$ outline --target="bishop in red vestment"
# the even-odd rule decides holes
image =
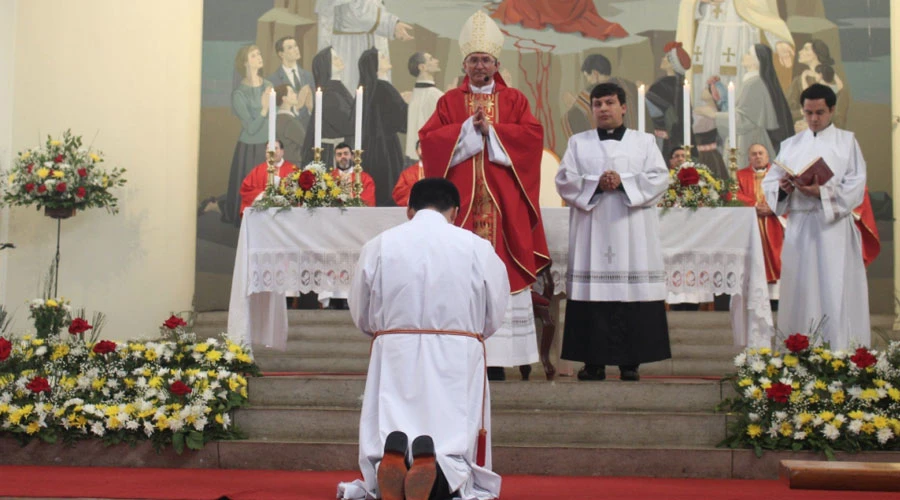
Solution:
[[[781,272],[781,254],[784,238],[784,227],[779,219],[766,203],[761,183],[771,166],[767,149],[762,144],[754,144],[747,150],[751,165],[738,171],[737,176],[739,188],[737,197],[744,205],[757,208],[758,224],[763,245],[763,253],[765,262],[767,281],[772,284],[779,280]]]
[[[267,185],[268,175],[268,163],[262,163],[253,168],[242,182],[239,193],[241,198],[240,215],[242,216],[245,209],[253,204],[256,199],[265,189]],[[276,140],[275,153],[275,163],[277,170],[276,176],[280,179],[284,178],[298,168],[295,165],[283,159],[284,152],[281,140]]]

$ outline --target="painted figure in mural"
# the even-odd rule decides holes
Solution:
[[[300,94],[296,93],[291,85],[282,84],[275,87],[277,111],[276,122],[276,137],[283,145],[285,158],[292,163],[300,164],[303,157],[303,145],[307,132],[308,117],[305,121],[300,119],[296,110],[300,107],[299,103],[309,97],[310,86],[301,87]]]
[[[582,131],[594,129],[593,118],[590,107],[590,92],[598,84],[609,81],[617,84],[624,88],[629,102],[636,102],[637,96],[637,88],[634,83],[621,78],[611,77],[611,63],[605,56],[598,54],[591,54],[584,59],[581,69],[586,85],[576,97],[568,92],[563,95],[564,106],[567,110],[562,120],[563,128],[567,138]],[[634,110],[629,108],[626,114],[625,121],[627,127],[637,127],[636,105]]]
[[[625,128],[624,121],[627,102],[623,88],[611,83],[595,86],[590,96],[597,129],[583,132],[570,138],[555,180],[557,191],[569,206],[569,244],[566,292],[568,296],[561,358],[586,363],[578,375],[579,380],[604,380],[606,365],[618,365],[622,380],[639,381],[639,364],[671,359],[665,303],[667,292],[657,205],[669,184],[668,170],[653,135]]]
[[[416,78],[415,86],[410,98],[407,119],[407,129],[405,155],[412,160],[418,160],[418,132],[434,112],[439,98],[443,95],[442,91],[435,86],[434,74],[440,71],[439,60],[427,52],[416,52],[408,59],[408,69],[410,74]]]
[[[692,130],[695,142],[696,159],[707,166],[713,175],[720,179],[728,179],[730,175],[719,148],[721,141],[716,123],[716,116],[720,109],[717,105],[713,96],[713,89],[718,93],[725,93],[725,89],[715,77],[703,90],[701,101],[692,108]]]
[[[658,145],[661,151],[669,151],[674,147],[684,145],[683,112],[683,84],[686,71],[691,67],[690,58],[679,42],[668,42],[664,48],[664,53],[659,66],[666,74],[651,85],[646,96],[648,113],[651,119]]]
[[[767,203],[762,187],[762,182],[768,172],[772,167],[768,150],[761,144],[752,144],[748,150],[749,165],[737,171],[738,190],[737,197],[740,202],[749,207],[755,207],[758,219],[758,225],[762,241],[767,281],[769,285],[769,296],[771,300],[777,300],[779,295],[777,283],[781,274],[781,255],[784,238],[784,226],[779,218]]]
[[[755,44],[743,55],[742,64],[745,71],[736,102],[736,131],[738,164],[747,164],[746,152],[751,144],[761,143],[770,151],[779,152],[781,142],[794,134],[789,107],[775,75],[771,49],[761,44]],[[721,116],[720,121],[726,120],[727,110]]]
[[[869,346],[871,336],[867,280],[863,257],[862,239],[851,212],[864,201],[867,166],[854,133],[836,128],[832,122],[836,96],[828,86],[814,83],[801,93],[801,105],[809,128],[784,142],[776,161],[798,171],[821,156],[834,175],[821,185],[817,176],[805,184],[781,168],[771,168],[762,183],[767,204],[779,215],[788,214],[782,257],[780,303],[777,322],[781,330],[787,332],[807,332],[810,326],[827,316],[821,332],[823,342],[829,342],[832,349],[846,349],[856,346]]]
[[[837,96],[837,100],[833,120],[836,126],[841,127],[845,126],[849,102],[849,97],[843,91],[843,82],[834,70],[835,61],[831,56],[829,46],[820,39],[814,39],[803,45],[797,54],[797,61],[800,66],[805,67],[792,81],[788,90],[787,94],[796,133],[806,129],[806,125],[799,102],[799,95],[812,83],[822,83],[830,86]]]
[[[345,63],[346,67],[340,79],[348,91],[355,92],[360,80],[357,63],[363,52],[373,47],[389,57],[388,39],[395,39],[403,41],[413,40],[412,27],[408,24],[401,22],[397,16],[387,11],[382,0],[317,0],[315,10],[318,16],[318,47],[320,51],[326,47],[332,47],[336,53]],[[385,77],[390,82],[390,74]]]
[[[241,199],[240,212],[242,218],[245,209],[251,206],[263,193],[267,185],[268,179],[268,163],[264,161],[252,169],[248,175],[244,178],[240,187],[240,195]],[[298,169],[293,163],[285,159],[283,143],[279,140],[276,140],[274,150],[275,166],[277,170],[272,183],[277,186],[282,178],[286,177]]]
[[[529,29],[542,30],[549,26],[559,33],[579,33],[585,37],[606,40],[610,38],[623,38],[629,35],[621,25],[607,21],[599,15],[594,4],[593,0],[503,0],[491,16],[504,24],[520,24]]]
[[[424,169],[421,159],[419,161],[403,170],[392,192],[392,196],[397,206],[407,206],[410,193],[413,185],[418,181],[424,178]],[[417,156],[421,156],[421,148],[420,141],[417,140],[415,144]]]
[[[242,181],[255,166],[265,161],[266,142],[268,131],[268,92],[272,91],[272,85],[261,76],[263,61],[260,51],[254,44],[240,48],[235,59],[235,71],[241,78],[232,92],[231,104],[233,112],[241,122],[241,132],[234,151],[229,178],[228,188],[222,213],[222,221],[240,225],[240,213],[241,203],[239,191]]]
[[[305,123],[311,117],[313,89],[314,79],[312,73],[299,66],[301,56],[298,44],[293,37],[284,37],[275,42],[275,52],[283,64],[267,79],[275,86],[285,84],[290,85],[296,94],[300,97],[299,105],[295,106],[295,111],[300,121]]]
[[[741,64],[741,57],[755,44],[764,43],[773,48],[777,57],[775,63],[781,89],[786,89],[790,81],[794,55],[793,39],[787,25],[779,16],[776,0],[681,0],[676,31],[676,40],[683,44],[693,63],[691,84],[693,89],[692,101],[697,102],[700,98],[703,87],[710,77],[718,75],[725,86],[733,81],[739,92],[745,70]]]
[[[377,78],[380,59],[378,51],[373,48],[364,52],[359,60],[360,83],[363,87],[363,117],[362,134],[363,164],[375,180],[376,188],[376,202],[378,206],[394,206],[391,191],[405,165],[403,152],[398,133],[406,133],[408,106],[400,94],[390,82]]]
[[[322,105],[323,109],[322,126],[322,146],[323,150],[321,159],[324,164],[330,166],[334,164],[334,145],[343,142],[352,143],[354,131],[353,115],[354,111],[354,97],[340,81],[340,76],[345,69],[343,60],[330,48],[326,47],[313,58],[313,71],[315,86],[322,89]],[[306,138],[303,149],[303,165],[309,164],[313,159],[314,131],[314,122],[307,129]]]
[[[515,366],[537,362],[538,356],[530,289],[538,273],[550,263],[539,206],[540,169],[543,150],[543,128],[531,113],[528,100],[520,91],[508,87],[500,74],[498,57],[502,49],[504,37],[497,25],[481,10],[467,20],[459,36],[463,67],[466,76],[458,87],[447,92],[439,101],[435,112],[419,133],[422,147],[422,159],[427,177],[446,177],[456,185],[461,195],[461,209],[455,223],[490,241],[507,268],[512,294],[504,324],[498,332],[485,342],[490,378],[503,378],[503,366]]]

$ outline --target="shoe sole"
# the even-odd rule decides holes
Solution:
[[[382,500],[405,500],[405,496],[404,484],[408,473],[407,470],[404,455],[396,452],[386,452],[383,457],[377,473],[377,480]]]
[[[434,455],[424,455],[415,457],[413,465],[406,474],[405,483],[405,488],[406,500],[428,500],[436,479],[436,464]]]

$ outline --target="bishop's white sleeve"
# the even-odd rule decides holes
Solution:
[[[488,142],[488,148],[489,158],[491,162],[509,167],[512,165],[511,160],[506,153],[501,144],[494,127],[490,125],[489,129]]]
[[[783,216],[788,210],[791,194],[786,195],[783,199],[779,200],[780,192],[780,180],[785,176],[785,171],[781,168],[774,165],[769,170],[761,183],[766,202],[778,216]],[[780,153],[774,161],[781,163],[783,159]],[[780,150],[783,151],[785,147],[783,143]]]
[[[462,125],[459,139],[457,143],[450,161],[451,167],[455,166],[482,151],[484,147],[483,136],[475,128],[473,124],[474,118],[470,116]]]
[[[372,336],[376,330],[377,326],[372,324],[370,311],[374,305],[374,291],[372,286],[380,272],[380,238],[376,238],[364,245],[361,252],[351,284],[348,302],[352,318],[355,324],[363,333]]]
[[[506,311],[507,303],[510,297],[510,288],[506,266],[486,240],[478,238],[475,243],[476,260],[476,272],[483,276],[485,291],[486,304],[484,326],[482,333],[484,338],[488,338],[502,326]],[[531,293],[527,291],[522,293]]]
[[[832,223],[851,214],[853,210],[863,202],[866,180],[866,164],[854,135],[850,135],[851,149],[846,170],[842,178],[838,180],[834,177],[824,185],[820,187],[820,196],[826,222]]]
[[[643,136],[644,142],[643,146],[647,153],[644,160],[643,168],[637,173],[630,172],[620,174],[621,182],[627,198],[625,204],[629,207],[649,207],[657,205],[661,197],[669,185],[670,179],[665,161],[652,136]]]
[[[557,190],[561,197],[569,205],[585,211],[593,209],[599,201],[599,194],[594,195],[599,185],[600,173],[584,173],[579,165],[579,161],[583,161],[578,155],[577,141],[574,136],[568,140],[567,148],[558,170],[555,180]]]

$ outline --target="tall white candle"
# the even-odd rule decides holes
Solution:
[[[275,150],[276,130],[276,116],[277,112],[276,105],[276,97],[274,89],[270,88],[268,98],[268,150]]]
[[[362,123],[363,103],[363,87],[359,86],[356,92],[356,109],[354,150],[361,150]]]
[[[322,92],[321,88],[317,88],[315,95],[315,117],[314,148],[321,148],[322,136]]]
[[[728,83],[728,116],[729,138],[729,147],[736,148],[736,126],[735,89],[733,81]]]
[[[638,115],[638,131],[645,132],[645,95],[646,89],[643,83],[638,89],[638,109],[637,113]]]
[[[683,144],[688,147],[691,143],[691,108],[690,93],[691,89],[689,81],[685,79],[683,89],[683,134]]]

